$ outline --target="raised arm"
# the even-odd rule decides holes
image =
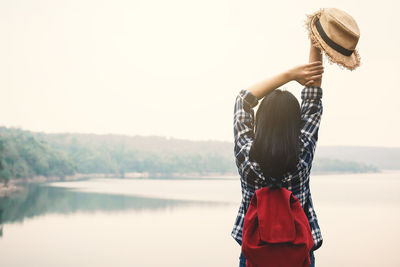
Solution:
[[[320,61],[317,61],[306,64],[297,66],[281,73],[256,83],[247,90],[241,90],[235,101],[234,118],[234,124],[235,144],[237,147],[236,151],[241,148],[247,143],[253,140],[254,132],[253,133],[254,121],[254,113],[253,108],[258,104],[258,100],[260,99],[270,92],[282,85],[290,81],[295,80],[301,84],[306,86],[311,84],[322,77],[323,67]]]
[[[318,48],[313,46],[313,44],[311,40],[310,43],[310,47],[309,60],[310,64],[311,62],[315,62],[317,61],[322,63],[322,51]],[[321,87],[322,81],[322,76],[321,76],[311,83],[309,84],[313,86]]]
[[[322,79],[323,68],[322,63],[322,57],[317,57],[317,52],[313,50],[312,57],[310,52],[310,63],[302,65],[297,66],[290,69],[281,73],[271,77],[263,80],[251,86],[248,90],[258,99],[262,98],[270,92],[283,85],[293,80],[294,80],[305,86],[311,85],[316,83]]]
[[[313,62],[311,63],[297,66],[281,73],[261,81],[250,87],[248,90],[244,89],[241,90],[236,98],[234,110],[234,129],[235,145],[234,150],[236,158],[236,164],[240,172],[243,171],[247,172],[247,168],[253,168],[253,165],[248,162],[250,147],[254,138],[254,113],[253,108],[259,103],[257,101],[273,90],[290,81],[295,80],[304,85],[308,85],[322,77],[323,68],[320,62]]]
[[[311,85],[304,87],[301,93],[301,97],[302,101],[301,106],[301,138],[303,142],[303,146],[302,153],[306,153],[302,157],[306,164],[310,165],[313,159],[318,138],[318,134],[323,108],[321,99],[322,97],[322,90],[321,86],[322,80],[322,76],[314,81]],[[321,50],[315,47],[314,48],[311,42],[310,49],[309,62],[319,61],[322,62],[322,55]]]

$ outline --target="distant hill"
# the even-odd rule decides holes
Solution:
[[[66,151],[71,150],[71,144],[78,141],[87,145],[96,147],[100,144],[107,146],[117,145],[123,147],[128,150],[145,152],[150,154],[154,153],[163,157],[167,157],[174,155],[185,158],[196,156],[204,158],[213,158],[212,164],[209,162],[200,169],[193,169],[193,167],[188,166],[192,171],[203,172],[230,172],[237,173],[233,151],[234,147],[233,142],[213,141],[194,141],[156,136],[135,136],[113,135],[81,134],[41,134],[40,136],[48,141],[54,148]],[[338,172],[375,172],[379,170],[378,166],[370,162],[364,162],[356,157],[342,158],[326,151],[322,156],[316,153],[312,171],[315,173]],[[358,152],[357,147],[352,147],[353,153],[362,155],[362,152]],[[221,169],[211,168],[215,163],[220,165]],[[316,151],[323,150],[324,152],[324,147],[318,147]],[[176,167],[177,172],[180,172],[178,167]]]
[[[371,147],[343,146],[321,146],[317,147],[315,157],[318,158],[329,158],[338,159],[346,161],[355,161],[360,163],[371,164],[381,169],[400,169],[400,148]]]
[[[91,174],[100,173],[121,177],[130,172],[167,175],[192,173],[203,174],[217,173],[222,174],[237,174],[233,151],[233,142],[211,141],[193,141],[155,136],[128,136],[111,134],[107,135],[71,133],[50,134],[39,132],[34,132],[13,128],[0,127],[0,181],[5,174],[9,179],[29,177],[37,175],[50,176],[56,175],[61,177],[77,173]],[[312,172],[375,172],[381,169],[400,169],[400,148],[336,147],[328,147],[318,146],[314,159]]]

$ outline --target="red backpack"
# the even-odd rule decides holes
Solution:
[[[284,188],[276,188],[264,187],[255,191],[244,219],[242,242],[242,252],[246,259],[246,266],[251,267],[307,267],[311,264],[310,259],[310,251],[314,244],[309,223],[298,199],[288,190]]]

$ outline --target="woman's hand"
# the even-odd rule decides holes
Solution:
[[[297,66],[291,69],[276,75],[263,80],[249,87],[249,91],[255,96],[260,99],[266,95],[270,92],[283,85],[293,80],[295,80],[301,84],[305,86],[311,85],[316,86],[320,86],[323,70],[322,61],[316,61],[306,64]]]
[[[310,63],[302,65],[297,66],[289,70],[290,79],[293,80],[297,81],[299,83],[304,86],[312,85],[315,81],[320,80],[322,77],[322,73],[324,72],[324,68],[321,61],[315,61]]]

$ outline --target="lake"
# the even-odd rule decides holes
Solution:
[[[239,177],[207,179],[114,179],[98,178],[69,182],[57,182],[25,185],[23,191],[7,198],[0,199],[0,266],[146,266],[238,266],[240,247],[230,235],[241,197]],[[387,171],[382,173],[360,174],[311,175],[311,190],[324,241],[322,247],[315,252],[316,266],[400,266],[400,259],[397,255],[400,235],[400,171]]]

